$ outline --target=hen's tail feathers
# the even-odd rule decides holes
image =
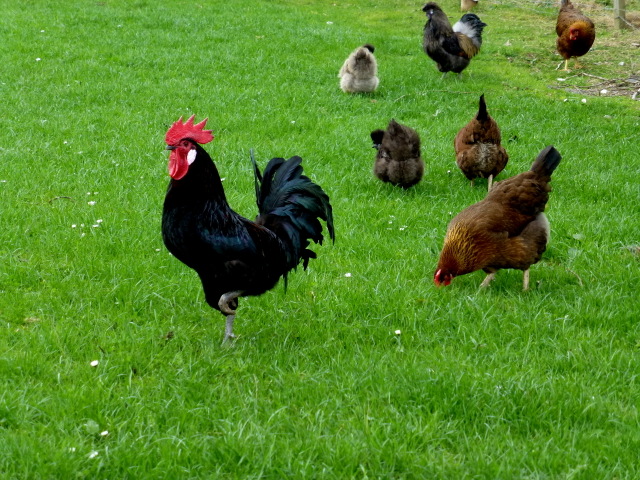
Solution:
[[[316,254],[307,248],[311,240],[320,245],[323,241],[322,226],[318,219],[325,220],[331,241],[335,241],[332,208],[328,196],[321,187],[304,175],[300,157],[294,156],[287,160],[276,158],[271,159],[261,176],[253,157],[258,209],[259,213],[257,222],[274,232],[286,244],[291,248],[286,251],[289,268],[295,268],[302,259],[305,270],[310,258],[316,258]]]
[[[482,94],[479,101],[479,108],[478,112],[477,117],[476,117],[478,121],[486,121],[489,117],[484,96],[484,94]]]
[[[542,178],[549,180],[553,172],[561,161],[561,154],[551,145],[542,150],[532,165],[531,170]]]

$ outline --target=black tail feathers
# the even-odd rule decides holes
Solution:
[[[332,208],[328,196],[322,188],[303,174],[302,159],[296,155],[288,159],[274,158],[270,160],[262,175],[252,155],[255,178],[256,196],[259,213],[256,221],[278,235],[291,249],[286,251],[290,268],[295,268],[302,259],[304,269],[308,266],[309,259],[316,258],[316,254],[307,248],[311,240],[318,244],[322,244],[323,238],[321,220],[325,221],[331,240],[335,242]]]
[[[530,170],[545,178],[549,178],[560,162],[562,157],[558,151],[551,145],[543,149],[533,163]]]
[[[478,112],[477,117],[476,117],[478,121],[483,121],[487,120],[489,116],[488,113],[486,104],[484,96],[484,94],[482,94],[479,101],[479,108]]]

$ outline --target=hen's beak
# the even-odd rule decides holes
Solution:
[[[164,149],[169,150],[174,150],[178,147],[174,146],[171,146],[169,145]]]

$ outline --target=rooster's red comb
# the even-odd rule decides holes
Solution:
[[[203,130],[208,119],[206,118],[198,124],[193,123],[195,115],[192,115],[185,124],[182,119],[182,117],[170,127],[166,134],[165,139],[168,146],[177,145],[180,140],[187,138],[189,138],[200,144],[206,144],[213,140],[212,130]]]

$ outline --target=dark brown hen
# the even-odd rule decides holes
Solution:
[[[479,110],[475,117],[464,127],[459,131],[454,140],[454,145],[457,164],[463,173],[471,182],[472,187],[475,178],[488,178],[488,190],[491,189],[493,179],[504,169],[508,161],[508,155],[501,143],[501,133],[496,121],[488,114],[484,95],[480,95]]]
[[[378,150],[374,165],[374,175],[382,181],[405,188],[409,188],[420,181],[424,172],[424,163],[421,156],[419,135],[415,130],[399,123],[392,119],[389,124],[386,131],[382,130],[376,130],[370,133],[375,147]]]

